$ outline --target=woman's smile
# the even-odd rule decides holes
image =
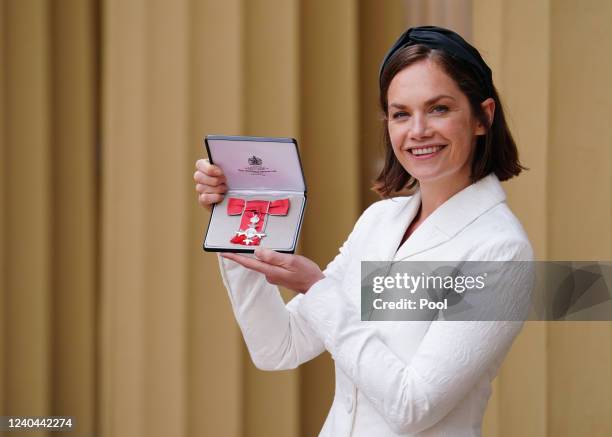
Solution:
[[[408,151],[409,156],[413,159],[420,160],[430,159],[436,157],[446,148],[446,143],[441,145],[432,145],[418,146],[408,147],[404,149]]]

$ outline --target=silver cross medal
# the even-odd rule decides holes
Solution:
[[[256,226],[260,219],[257,215],[257,213],[253,213],[256,214],[252,217],[250,219],[249,227],[243,231],[236,231],[236,236],[246,236],[244,243],[249,246],[253,241],[252,239],[256,237],[262,238],[267,235],[264,233],[257,233]]]

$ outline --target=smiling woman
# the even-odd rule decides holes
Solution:
[[[428,26],[417,29],[412,29],[403,34],[386,56],[380,71],[380,104],[385,117],[384,139],[386,147],[385,165],[372,188],[383,198],[392,197],[405,188],[413,188],[418,185],[421,193],[425,193],[417,216],[407,229],[401,243],[438,207],[454,194],[493,172],[501,182],[517,175],[525,168],[519,162],[517,148],[507,125],[501,101],[493,84],[490,70],[478,52],[459,36],[448,30]]]
[[[413,322],[390,322],[377,325],[361,322],[361,261],[502,261],[531,260],[533,255],[529,239],[505,202],[505,194],[500,182],[521,173],[517,150],[504,118],[503,110],[491,78],[491,72],[477,51],[454,32],[435,27],[411,28],[400,37],[383,61],[379,78],[381,104],[385,117],[386,163],[373,188],[385,199],[375,203],[362,214],[337,256],[323,272],[308,258],[257,248],[254,258],[229,253],[220,255],[219,263],[224,283],[254,364],[264,370],[292,369],[328,350],[336,362],[336,395],[320,436],[440,436],[479,436],[492,381],[523,323],[516,321],[481,321],[447,322],[441,319]],[[222,170],[200,159],[195,176],[200,203],[205,206],[222,199],[225,188]],[[522,303],[532,285],[530,277],[517,275],[506,281],[508,296],[500,296],[514,308]],[[285,306],[279,294],[278,284],[300,293]],[[415,188],[413,196],[401,197],[396,193],[406,188]]]
[[[517,149],[506,122],[502,104],[490,77],[491,72],[475,49],[459,51],[466,57],[474,61],[468,62],[440,48],[417,43],[398,48],[388,55],[380,74],[380,106],[385,115],[386,128],[384,137],[386,148],[385,166],[376,180],[374,189],[383,197],[389,197],[407,186],[414,187],[420,178],[410,171],[427,170],[425,166],[415,167],[402,151],[415,158],[424,154],[440,151],[448,145],[453,146],[443,161],[435,161],[442,168],[429,168],[434,178],[448,176],[444,170],[444,165],[461,162],[463,181],[475,182],[493,171],[501,182],[517,175],[524,169],[519,162]],[[423,147],[436,147],[436,150],[422,150]],[[481,74],[476,74],[473,69],[482,70]],[[482,65],[474,68],[473,62]],[[452,139],[443,137],[452,134]]]

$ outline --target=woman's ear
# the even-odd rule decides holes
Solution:
[[[495,110],[495,100],[490,97],[485,100],[481,103],[481,107],[488,121],[488,126],[483,125],[479,119],[477,122],[475,135],[485,135],[488,130],[492,124]]]

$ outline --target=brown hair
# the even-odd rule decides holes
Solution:
[[[472,182],[476,182],[492,172],[502,181],[512,178],[525,169],[519,162],[517,148],[507,124],[501,102],[495,87],[488,93],[487,88],[478,78],[469,65],[442,50],[433,49],[421,44],[415,44],[400,49],[388,60],[382,73],[380,83],[380,103],[384,116],[383,124],[384,130],[385,163],[383,169],[374,182],[372,189],[385,199],[403,190],[414,188],[418,182],[403,167],[395,156],[388,130],[388,107],[387,94],[392,79],[403,69],[419,61],[430,59],[438,64],[456,83],[469,100],[472,112],[484,126],[488,126],[487,134],[478,136],[475,148],[471,171]],[[489,127],[489,122],[480,103],[489,97],[495,100],[495,108],[493,120]]]

